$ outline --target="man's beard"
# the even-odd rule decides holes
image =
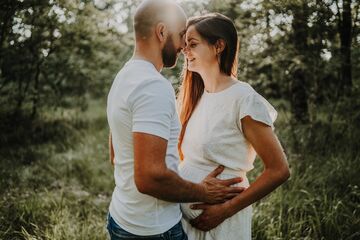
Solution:
[[[169,68],[174,66],[176,63],[177,59],[177,55],[179,51],[180,50],[175,49],[172,36],[171,34],[167,39],[164,47],[162,50],[162,56],[164,67],[165,67]]]

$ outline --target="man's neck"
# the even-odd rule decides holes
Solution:
[[[147,61],[153,64],[156,69],[160,72],[161,71],[163,67],[163,63],[161,55],[161,52],[157,49],[155,49],[150,46],[136,46],[133,54],[132,59],[136,60],[142,60]]]

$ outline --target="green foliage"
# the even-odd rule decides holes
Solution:
[[[291,170],[291,177],[287,182],[265,199],[255,204],[254,208],[253,233],[253,239],[357,239],[360,235],[359,209],[360,205],[360,181],[358,177],[360,155],[357,150],[359,146],[357,137],[360,133],[358,128],[350,123],[351,119],[345,123],[344,118],[339,116],[330,124],[326,114],[324,118],[318,120],[313,126],[290,124],[289,113],[281,112],[276,125],[277,133],[285,148]],[[262,169],[258,160],[255,169],[251,174],[251,179],[255,179]],[[322,109],[322,113],[327,113],[327,109]]]
[[[5,30],[2,34],[0,49],[0,90],[1,94],[0,101],[2,105],[6,104],[10,111],[25,111],[30,110],[34,116],[39,107],[65,107],[76,106],[86,108],[85,95],[90,94],[97,96],[103,95],[121,62],[116,61],[124,45],[112,39],[120,38],[120,34],[106,24],[113,16],[111,12],[98,10],[93,4],[77,0],[79,1],[15,1],[4,3],[2,25]]]
[[[107,157],[107,143],[108,131],[103,100],[116,73],[131,56],[134,43],[131,17],[139,1],[42,0],[5,0],[0,3],[0,172],[0,239],[102,239],[106,238],[105,220],[113,185],[112,170]],[[289,181],[254,207],[253,239],[358,239],[360,235],[359,153],[360,99],[360,24],[359,2],[351,0],[352,33],[350,45],[344,44],[344,17],[349,21],[349,15],[344,14],[344,1],[232,0],[206,0],[202,1],[180,1],[188,16],[217,11],[233,18],[240,37],[239,79],[249,83],[274,104],[279,112],[276,130],[288,156],[292,173]],[[175,69],[163,71],[177,89],[184,59],[180,58]],[[351,73],[344,71],[344,58],[346,45],[351,61]],[[256,169],[250,173],[252,180],[258,175],[262,168],[257,160]],[[351,76],[351,90],[345,87],[344,75]]]
[[[42,130],[44,138],[36,142],[28,142],[6,149],[2,148],[0,152],[0,168],[2,172],[0,202],[0,239],[104,239],[106,235],[104,226],[106,221],[106,214],[113,186],[112,169],[107,157],[107,124],[104,113],[104,103],[90,103],[90,110],[81,115],[81,122],[76,112],[66,111],[67,114],[53,115],[40,125],[46,127]],[[19,158],[27,162],[18,161]],[[82,120],[86,118],[86,123]],[[26,131],[25,127],[22,132]]]

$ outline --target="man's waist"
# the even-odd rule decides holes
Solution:
[[[151,235],[163,232],[170,228],[180,220],[182,215],[180,209],[180,205],[176,203],[167,202],[145,195],[146,197],[136,199],[132,199],[128,197],[124,197],[123,192],[114,190],[112,199],[109,210],[114,219],[125,229],[133,234],[142,235]],[[122,198],[118,198],[120,194]]]

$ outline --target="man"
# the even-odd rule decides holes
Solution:
[[[217,168],[198,185],[184,180],[177,175],[178,155],[177,144],[180,127],[178,118],[175,108],[175,94],[170,82],[159,73],[163,67],[171,67],[175,65],[179,53],[184,45],[184,40],[186,17],[182,9],[175,3],[169,0],[146,0],[137,8],[134,18],[135,42],[134,54],[117,75],[110,90],[108,97],[107,115],[111,133],[111,137],[114,156],[114,175],[116,184],[109,209],[108,228],[111,239],[187,239],[180,222],[182,216],[178,202],[197,202],[216,203],[223,202],[239,193],[244,189],[230,186],[241,181],[241,179],[220,180],[215,177],[222,172],[222,167]]]

